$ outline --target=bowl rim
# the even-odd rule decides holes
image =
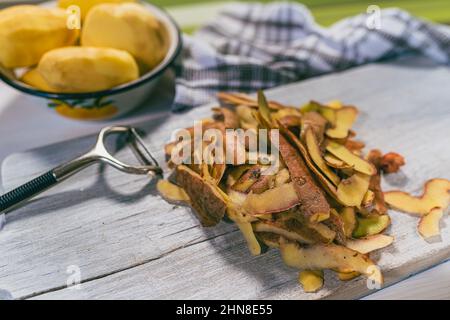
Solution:
[[[45,98],[59,100],[88,99],[97,98],[101,96],[109,96],[118,94],[138,87],[148,82],[157,78],[170,67],[181,52],[182,44],[183,41],[180,28],[172,16],[163,8],[157,5],[144,1],[138,1],[143,3],[146,6],[152,7],[160,12],[160,14],[165,16],[175,30],[175,38],[171,41],[175,42],[174,49],[170,55],[165,57],[163,61],[152,70],[135,80],[115,87],[110,89],[92,92],[74,93],[66,93],[50,92],[37,89],[25,84],[18,80],[11,79],[2,72],[0,72],[0,79],[10,86],[20,91],[28,94]]]

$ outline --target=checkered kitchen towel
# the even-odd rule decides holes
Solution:
[[[217,91],[253,92],[258,89],[271,87],[299,80],[316,75],[343,69],[412,51],[418,52],[440,63],[450,64],[450,27],[426,22],[398,9],[387,9],[379,11],[379,20],[376,15],[363,14],[342,20],[329,28],[323,28],[316,24],[307,8],[302,5],[291,3],[279,2],[270,4],[232,4],[227,7],[209,24],[200,29],[193,37],[185,36],[181,64],[176,66],[177,88],[174,110],[195,106],[212,101]]]

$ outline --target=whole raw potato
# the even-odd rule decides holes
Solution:
[[[81,41],[82,46],[91,46],[110,47],[129,51],[137,60],[143,72],[153,68],[164,59],[168,49],[168,37],[163,24],[151,13],[144,6],[134,3],[125,3],[121,4],[102,4],[92,8],[87,17],[84,24]]]
[[[66,47],[50,51],[43,56],[38,66],[38,70],[41,75],[48,84],[60,92],[69,92],[73,93],[90,92],[109,89],[118,85],[132,81],[139,77],[138,67],[133,57],[126,51],[109,48],[81,47]]]
[[[58,2],[58,6],[65,9],[73,5],[78,6],[80,9],[81,19],[84,19],[91,8],[99,4],[106,3],[114,3],[131,2],[135,2],[135,0],[59,0]]]
[[[37,89],[49,92],[56,92],[58,91],[54,88],[50,87],[50,86],[43,78],[37,69],[38,68],[33,68],[24,73],[20,79],[23,82]]]
[[[0,11],[0,63],[8,68],[25,67],[31,66],[37,64],[44,53],[55,48],[72,45],[76,42],[78,35],[78,30],[71,30],[66,27],[67,16],[64,10],[60,9],[50,9],[29,5],[18,5]]]

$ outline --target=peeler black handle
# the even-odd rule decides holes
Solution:
[[[162,171],[157,162],[146,148],[142,140],[134,128],[121,126],[112,126],[102,129],[98,136],[95,146],[88,152],[66,163],[61,165],[0,197],[0,214],[7,213],[29,199],[55,185],[94,163],[99,162],[106,163],[123,172],[131,174],[151,175],[149,174],[161,175]],[[142,165],[138,166],[131,166],[121,162],[112,156],[105,147],[104,141],[106,136],[115,133],[126,133],[134,137],[133,143],[131,145]]]
[[[1,196],[0,197],[0,214],[8,211],[8,210],[13,208],[25,201],[44,191],[54,185],[58,182],[54,172],[52,170],[34,179],[11,191]]]
[[[1,196],[0,197],[0,214],[9,212],[30,199],[53,186],[66,179],[93,163],[97,161],[98,157],[90,152],[89,152],[73,160],[61,165],[34,179],[11,191]]]

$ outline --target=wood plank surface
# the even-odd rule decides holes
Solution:
[[[274,250],[260,257],[251,257],[240,234],[234,225],[223,223],[214,228],[202,229],[189,209],[168,204],[157,195],[153,183],[144,177],[125,175],[108,167],[94,166],[44,194],[27,206],[11,214],[4,229],[0,233],[0,289],[7,290],[15,298],[58,299],[93,299],[208,298],[274,298],[278,299],[357,298],[371,293],[363,277],[349,282],[339,282],[331,272],[326,273],[326,287],[317,294],[305,294],[297,283],[297,271],[283,265],[278,253]],[[450,73],[448,67],[438,67],[420,58],[409,58],[395,62],[370,65],[270,90],[269,97],[290,104],[299,105],[310,99],[325,101],[337,98],[357,106],[362,110],[355,128],[359,138],[366,142],[369,148],[378,147],[385,151],[396,151],[405,156],[407,164],[402,171],[383,180],[384,190],[398,188],[418,194],[427,179],[435,177],[450,178]],[[416,230],[417,218],[390,210],[393,223],[388,232],[396,237],[395,244],[374,256],[384,272],[388,285],[450,258],[450,227],[444,226],[440,240],[429,244],[419,237]],[[2,167],[3,185],[7,190],[83,152],[94,142],[93,136],[14,155],[6,159]],[[165,114],[158,120],[142,125],[149,135],[144,139],[159,161],[163,163],[162,147],[175,129],[192,125],[194,120],[210,116],[209,105],[181,114]],[[72,266],[79,268],[82,282],[80,288],[66,288]],[[131,160],[131,155],[122,149],[118,154],[122,159]]]

